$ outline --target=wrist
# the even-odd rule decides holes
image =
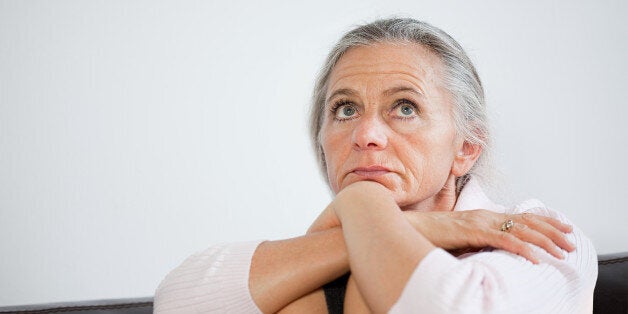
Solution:
[[[338,193],[331,205],[341,225],[345,219],[350,216],[359,215],[363,216],[370,215],[368,216],[378,215],[391,210],[400,210],[390,192],[386,187],[376,182],[368,181],[360,181],[350,185]]]

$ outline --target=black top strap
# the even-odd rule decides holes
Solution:
[[[348,280],[350,273],[348,273],[323,286],[325,297],[327,307],[329,314],[342,314],[343,310],[346,288]]]

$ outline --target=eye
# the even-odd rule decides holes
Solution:
[[[393,108],[392,112],[393,116],[404,119],[411,118],[412,118],[418,115],[418,109],[416,105],[410,101],[408,100],[400,100]]]
[[[339,102],[331,110],[335,116],[336,121],[337,120],[347,120],[353,118],[357,115],[357,111],[356,106],[349,102]]]

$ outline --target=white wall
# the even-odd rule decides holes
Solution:
[[[332,43],[353,24],[397,13],[426,20],[453,34],[469,52],[483,78],[494,121],[499,166],[518,197],[534,196],[564,212],[591,237],[600,253],[628,250],[628,209],[622,202],[628,187],[626,101],[628,30],[625,18],[628,8],[626,1],[527,1],[516,4],[499,1],[356,1],[343,4],[322,0],[306,5],[283,1],[0,1],[0,305],[151,295],[163,276],[191,253],[218,242],[289,237],[302,233],[330,198],[317,171],[306,132],[306,109],[315,74]]]

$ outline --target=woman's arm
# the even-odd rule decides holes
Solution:
[[[274,312],[289,305],[291,309],[311,307],[313,301],[324,302],[324,298],[316,298],[313,292],[324,284],[347,272],[349,265],[344,238],[334,211],[335,199],[313,225],[307,235],[287,240],[250,243],[246,245],[234,244],[212,247],[201,253],[193,255],[168,275],[162,282],[155,295],[155,311],[160,313],[185,309],[190,311],[197,310],[203,312],[223,312],[229,309],[250,309]],[[437,213],[421,213],[434,218],[429,224],[422,223],[428,219],[409,219],[415,229],[420,228],[440,245],[455,248],[468,248],[468,236],[460,232],[456,233],[456,237],[443,238],[446,242],[438,243],[438,230],[442,230],[452,223],[451,217],[442,217]],[[481,230],[482,226],[474,225],[478,219],[468,219],[474,215],[467,216],[456,220],[472,229]],[[546,231],[539,231],[551,237]]]
[[[263,313],[274,313],[301,297],[305,296],[329,282],[349,271],[347,253],[341,229],[337,227],[295,238],[286,240],[265,242],[260,245],[253,256],[250,273],[249,286],[253,299]]]
[[[241,243],[214,246],[190,257],[170,273],[161,283],[155,294],[155,313],[194,312],[235,312],[246,313],[255,312],[274,313],[296,300],[309,294],[323,285],[348,271],[348,263],[341,228],[333,228],[327,230],[291,239],[277,241]]]
[[[248,288],[248,276],[252,257],[260,241],[240,243],[234,243],[212,246],[187,258],[183,263],[174,269],[164,278],[155,292],[154,303],[154,313],[223,313],[227,312],[236,313],[255,313],[260,311],[251,298]]]
[[[597,275],[596,253],[591,243],[579,229],[575,228],[569,236],[574,243],[577,249],[566,255],[566,259],[557,259],[537,248],[540,263],[534,266],[519,256],[500,250],[478,253],[459,260],[442,250],[436,250],[423,259],[408,281],[403,293],[392,309],[390,313],[404,313],[420,305],[427,312],[472,313],[591,313],[593,292]]]
[[[384,313],[389,310],[399,297],[408,279],[420,261],[436,247],[416,230],[404,216],[387,189],[380,184],[366,181],[356,183],[346,188],[337,195],[334,208],[341,224],[348,252],[351,271],[360,293],[364,298],[369,308],[376,313]]]
[[[381,203],[375,204],[367,198],[378,193],[377,187],[371,183],[368,193],[360,193],[356,190],[343,196],[347,201],[345,207],[336,207],[344,232],[353,274],[359,293],[373,312],[386,312],[394,303],[393,312],[402,313],[420,308],[428,312],[540,312],[570,312],[587,307],[586,300],[591,297],[596,275],[595,253],[589,241],[577,230],[568,236],[577,248],[577,252],[572,251],[565,259],[558,259],[536,248],[535,252],[541,264],[534,265],[519,256],[503,251],[475,254],[460,261],[441,249],[434,250],[415,229],[408,228],[398,216],[392,206]],[[551,216],[551,212],[535,211],[540,215]],[[552,216],[565,222],[564,217]],[[428,250],[428,254],[422,254],[421,250]],[[355,198],[365,200],[361,204]]]

